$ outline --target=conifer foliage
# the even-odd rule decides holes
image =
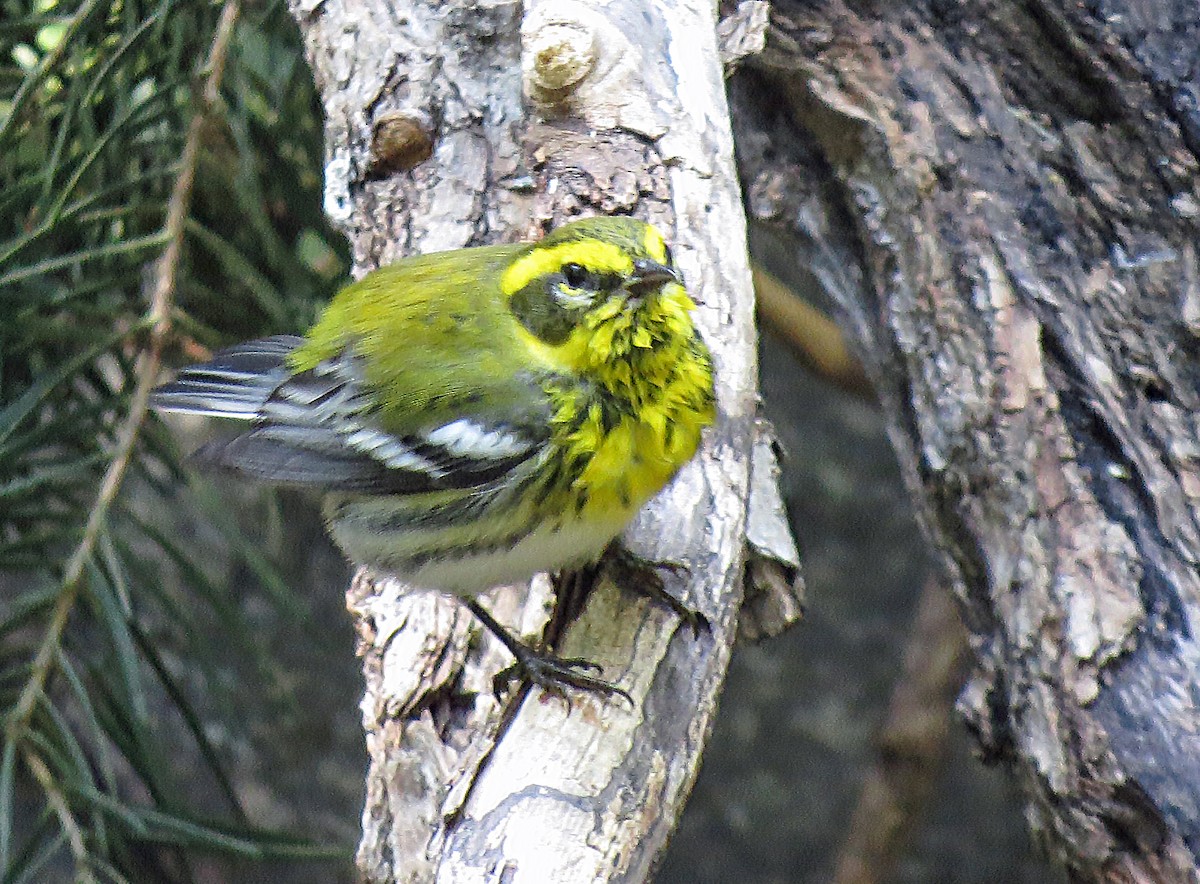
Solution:
[[[224,655],[261,653],[229,588],[155,514],[184,506],[231,538],[237,535],[212,494],[195,485],[182,494],[178,451],[147,405],[147,394],[168,368],[238,339],[303,327],[345,274],[345,250],[320,211],[321,125],[310,77],[284,5],[196,0],[0,0],[0,732],[0,882],[52,880],[71,868],[77,880],[190,881],[196,854],[223,853],[252,858],[322,854],[315,844],[263,831],[248,821],[226,773],[212,710],[222,708],[215,666]],[[205,764],[206,784],[179,783],[166,733],[181,735]],[[276,602],[287,603],[287,590],[248,543],[241,552]],[[228,641],[215,648],[195,621],[215,622]],[[205,791],[219,798],[201,807],[192,797]]]

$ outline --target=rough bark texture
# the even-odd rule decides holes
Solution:
[[[900,4],[778,1],[766,50],[733,85],[731,99],[750,214],[791,236],[797,254],[838,302],[878,388],[896,448],[960,598],[976,656],[974,675],[959,702],[987,756],[1010,764],[1024,788],[1034,834],[1082,881],[1195,881],[1200,857],[1200,647],[1195,632],[1200,609],[1200,383],[1200,268],[1197,263],[1197,153],[1200,149],[1200,7],[1190,0],[995,3],[948,0]]]
[[[361,572],[347,595],[359,632],[367,686],[362,711],[371,765],[358,867],[369,881],[641,881],[649,874],[691,785],[735,634],[746,540],[756,390],[751,297],[742,214],[711,4],[703,0],[648,4],[619,0],[603,3],[460,0],[434,4],[409,0],[293,0],[328,118],[327,209],[350,236],[357,274],[406,254],[530,237],[575,213],[635,213],[663,227],[700,306],[698,319],[716,358],[720,418],[699,456],[639,519],[630,536],[639,552],[687,564],[689,574],[668,587],[710,618],[712,632],[695,637],[671,615],[602,581],[558,646],[563,654],[594,659],[633,696],[632,704],[572,693],[570,707],[536,689],[492,697],[491,677],[509,661],[455,602]],[[755,550],[790,560],[770,567],[759,587],[780,597],[761,606],[760,631],[771,632],[799,613],[789,606],[794,549],[771,526],[756,532]],[[497,592],[484,599],[501,620],[534,637],[545,627],[555,594],[547,579]],[[770,488],[755,523],[781,519],[777,492]],[[763,475],[771,476],[770,445],[761,445]],[[743,54],[745,27],[729,57]]]

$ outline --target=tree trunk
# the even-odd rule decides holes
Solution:
[[[719,419],[696,458],[638,520],[630,537],[639,552],[688,565],[688,576],[668,587],[708,617],[713,630],[695,637],[671,615],[602,581],[557,646],[561,653],[595,660],[633,696],[632,704],[572,692],[569,705],[532,689],[492,695],[492,677],[510,661],[494,642],[475,642],[476,626],[456,602],[360,571],[347,597],[357,625],[367,685],[362,709],[370,763],[359,869],[368,881],[641,881],[649,874],[692,784],[736,631],[748,528],[747,493],[752,483],[762,492],[749,508],[758,582],[755,631],[771,631],[796,614],[789,579],[795,563],[772,481],[772,453],[755,424],[756,377],[751,292],[742,213],[711,3],[613,1],[603,4],[548,0],[520,4],[503,0],[292,0],[327,113],[326,209],[350,236],[357,275],[403,255],[534,236],[575,213],[636,213],[664,229],[700,306],[698,321],[714,353],[719,380]],[[527,635],[541,634],[556,596],[548,579],[499,591],[484,600],[500,619]]]
[[[778,0],[766,51],[730,90],[741,166],[752,217],[781,231],[838,305],[877,386],[904,469],[959,596],[976,657],[974,674],[959,703],[987,757],[1009,763],[1023,787],[1034,834],[1082,881],[1196,881],[1200,847],[1200,645],[1196,636],[1200,609],[1200,267],[1197,262],[1197,153],[1200,149],[1200,7],[1192,0],[991,3],[960,0],[888,4]]]

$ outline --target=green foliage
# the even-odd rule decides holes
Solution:
[[[68,857],[80,880],[187,880],[197,851],[249,858],[328,855],[312,843],[255,829],[242,813],[206,720],[214,661],[232,653],[261,654],[225,585],[154,517],[180,477],[174,445],[138,397],[156,373],[159,355],[180,361],[231,340],[305,327],[345,273],[345,248],[320,213],[321,120],[297,35],[281,3],[255,7],[238,18],[214,102],[205,98],[217,75],[206,67],[221,17],[235,11],[203,0],[0,0],[0,715],[0,882],[42,881]],[[190,801],[196,784],[179,784],[163,734],[163,706],[208,765],[208,790],[225,797],[221,819]],[[192,626],[197,619],[219,624],[229,643],[207,648]],[[270,598],[287,605],[286,589],[259,557],[247,564],[274,585]],[[163,257],[177,239],[182,258],[171,273]],[[172,202],[185,211],[178,231],[167,218]],[[165,314],[153,311],[155,287]]]

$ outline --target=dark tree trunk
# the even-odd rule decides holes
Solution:
[[[947,0],[898,4],[777,1],[767,50],[730,87],[739,155],[751,219],[780,229],[838,306],[877,386],[904,469],[959,596],[976,656],[974,673],[959,702],[986,756],[1010,765],[1025,790],[1034,834],[1081,880],[1195,881],[1200,853],[1200,648],[1195,629],[1200,610],[1200,267],[1197,263],[1197,153],[1200,149],[1200,6],[1192,0],[994,3]]]

